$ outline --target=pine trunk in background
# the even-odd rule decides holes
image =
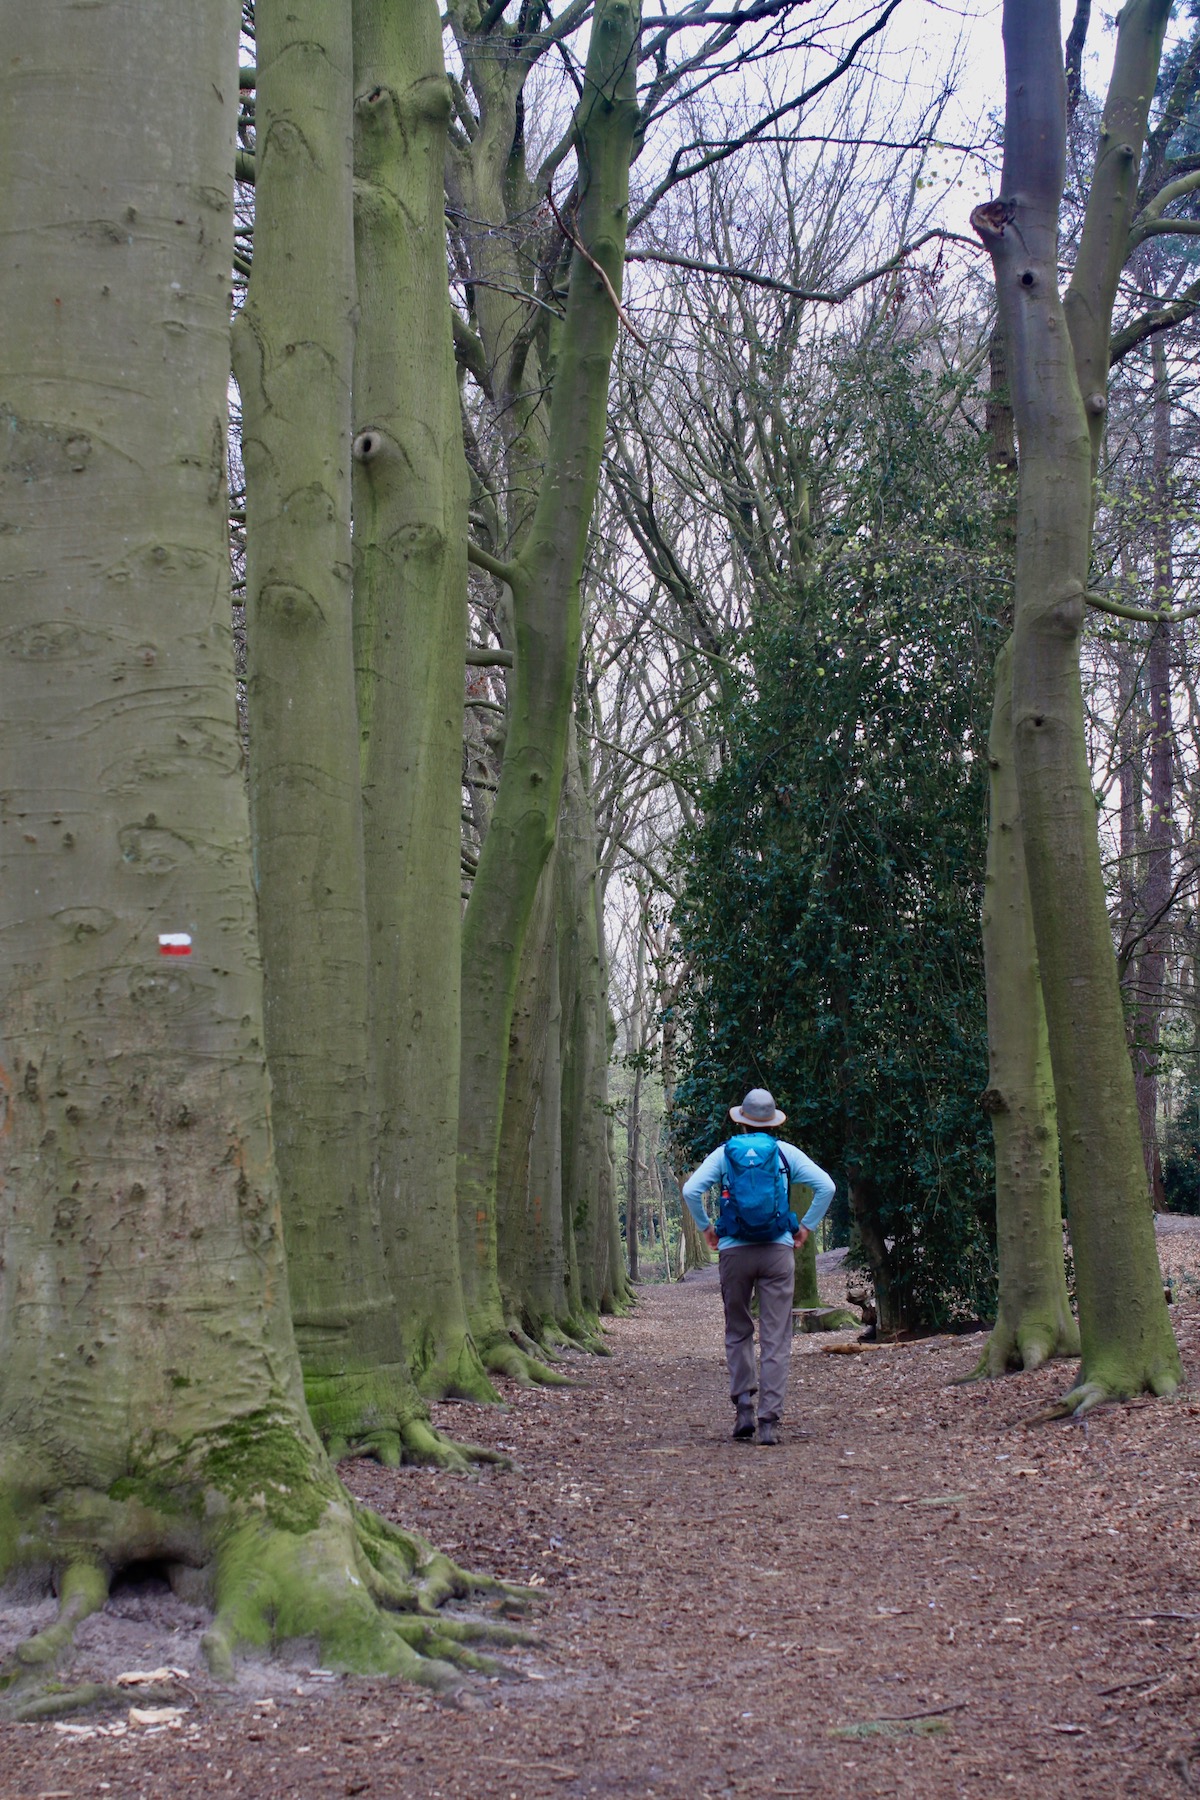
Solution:
[[[362,758],[376,1160],[374,1175],[388,1269],[419,1385],[428,1394],[494,1398],[469,1338],[457,1251],[455,1195],[459,1056],[461,748],[466,628],[466,474],[445,268],[443,169],[450,91],[444,69],[438,11],[432,0],[354,0],[355,146],[355,237],[360,314],[354,373],[354,604]]]
[[[251,747],[250,792],[264,968],[266,1043],[273,1090],[272,1112],[294,1322],[312,1420],[335,1454],[366,1447],[396,1462],[406,1429],[418,1430],[426,1412],[408,1374],[395,1303],[384,1279],[378,1218],[372,1206],[365,891],[352,625],[350,497],[351,385],[356,305],[351,200],[352,55],[349,10],[343,0],[259,0],[256,12],[256,222],[253,266],[246,303],[234,326],[234,361],[242,402],[242,445],[246,476],[247,712]]]
[[[203,1570],[217,1613],[204,1644],[213,1667],[228,1674],[237,1647],[307,1637],[330,1666],[448,1676],[445,1666],[418,1658],[376,1603],[417,1607],[422,1559],[436,1578],[429,1598],[463,1586],[447,1563],[354,1506],[336,1480],[308,1419],[292,1327],[272,1148],[249,829],[231,643],[225,463],[238,9],[137,0],[104,9],[50,0],[10,10],[0,94],[12,153],[0,195],[0,304],[4,317],[0,559],[7,597],[0,689],[4,866],[0,958],[7,1123],[0,1205],[0,1581],[19,1571],[60,1598],[59,1624],[24,1646],[0,1677],[8,1714],[49,1677],[78,1620],[102,1604],[113,1573],[135,1560]]]
[[[1168,10],[1167,0],[1130,0],[1121,16],[1115,64],[1077,263],[1065,307],[1058,292],[1058,218],[1064,171],[1065,98],[1056,0],[1005,0],[1004,23],[1008,97],[1002,199],[977,208],[972,218],[992,257],[1020,451],[1013,674],[1015,759],[1034,927],[1049,1034],[1079,1298],[1082,1362],[1079,1381],[1063,1405],[1082,1408],[1115,1394],[1173,1391],[1180,1379],[1179,1356],[1166,1310],[1145,1183],[1137,1109],[1104,891],[1084,730],[1079,653],[1090,560],[1093,448],[1104,416],[1112,308],[1132,211],[1140,154]]]
[[[1079,1333],[1069,1305],[1064,1264],[1058,1138],[1053,1079],[1027,881],[1013,751],[1011,641],[1000,650],[995,668],[995,700],[988,746],[990,775],[988,855],[982,928],[988,1011],[989,1085],[983,1100],[992,1124],[996,1163],[996,1221],[999,1267],[999,1300],[996,1320],[978,1370],[996,1376],[1013,1367],[1032,1369],[1054,1356],[1079,1354]]]

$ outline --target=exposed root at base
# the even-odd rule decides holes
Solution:
[[[549,1333],[543,1329],[540,1336],[532,1335],[517,1323],[510,1322],[508,1327],[509,1335],[517,1347],[536,1360],[552,1365],[558,1361],[550,1342]]]
[[[135,1697],[130,1688],[106,1683],[85,1683],[73,1689],[43,1692],[23,1702],[17,1696],[3,1706],[1,1716],[14,1723],[42,1722],[84,1712],[128,1707]],[[141,1684],[135,1693],[138,1705],[170,1704],[179,1700],[179,1689],[173,1686]]]
[[[487,1577],[472,1576],[420,1539],[354,1503],[344,1491],[315,1532],[298,1541],[289,1535],[250,1529],[234,1553],[234,1580],[227,1598],[218,1593],[218,1610],[203,1645],[214,1674],[231,1674],[236,1649],[316,1634],[326,1666],[348,1672],[398,1674],[443,1694],[461,1686],[464,1674],[484,1666],[467,1645],[477,1640],[508,1643],[523,1641],[510,1629],[489,1620],[441,1620],[437,1610],[448,1599],[488,1593],[507,1602],[526,1600],[527,1592]]]
[[[605,1341],[597,1317],[591,1321],[572,1318],[561,1319],[548,1325],[545,1332],[545,1340],[547,1344],[590,1354],[606,1356],[611,1355],[611,1349]]]
[[[494,1616],[443,1618],[439,1610],[447,1600],[490,1600],[509,1617],[532,1601],[532,1591],[468,1572],[424,1540],[357,1504],[334,1477],[312,1437],[285,1436],[275,1415],[265,1415],[249,1437],[219,1433],[187,1452],[188,1473],[169,1481],[166,1468],[134,1498],[68,1488],[36,1498],[0,1488],[0,1579],[24,1566],[57,1587],[60,1603],[54,1623],[24,1641],[0,1669],[0,1718],[33,1718],[108,1703],[113,1697],[100,1687],[62,1682],[58,1670],[71,1659],[79,1623],[105,1605],[112,1576],[130,1563],[153,1559],[194,1570],[212,1595],[213,1617],[201,1645],[212,1674],[230,1680],[243,1650],[271,1650],[293,1640],[316,1640],[324,1666],[347,1673],[399,1675],[445,1695],[478,1671],[510,1675],[514,1671],[472,1647],[524,1643],[524,1633]]]
[[[472,1338],[466,1336],[448,1348],[429,1347],[426,1357],[418,1357],[416,1381],[418,1391],[426,1400],[461,1400],[471,1403],[501,1405],[501,1397],[488,1378],[483,1361]]]
[[[97,1563],[82,1560],[66,1568],[59,1585],[59,1610],[52,1625],[24,1640],[0,1669],[0,1716],[17,1720],[29,1716],[50,1716],[49,1711],[31,1715],[28,1710],[43,1700],[51,1702],[50,1713],[56,1697],[47,1691],[57,1669],[71,1657],[77,1625],[103,1607],[108,1596],[109,1578]],[[91,1702],[86,1698],[76,1700],[65,1692],[56,1698],[66,1711]]]
[[[533,1385],[571,1386],[568,1378],[536,1356],[532,1355],[518,1347],[509,1337],[496,1339],[483,1349],[484,1366],[492,1373],[504,1375],[525,1387]]]
[[[1081,1419],[1098,1406],[1106,1404],[1117,1404],[1148,1393],[1162,1399],[1171,1399],[1180,1387],[1179,1377],[1170,1371],[1151,1371],[1139,1382],[1109,1382],[1097,1377],[1081,1381],[1058,1400],[1023,1421],[1027,1425],[1042,1424],[1065,1418]]]
[[[389,1469],[406,1465],[431,1466],[450,1473],[470,1474],[473,1465],[484,1463],[511,1468],[511,1460],[502,1453],[467,1441],[450,1438],[436,1429],[428,1419],[417,1417],[396,1430],[371,1432],[354,1439],[333,1437],[326,1444],[331,1461],[337,1462],[358,1457],[374,1459]]]
[[[414,1420],[404,1429],[404,1461],[433,1466],[454,1473],[470,1473],[472,1465],[485,1464],[511,1469],[511,1459],[502,1452],[464,1440],[452,1439],[439,1432],[428,1421]]]
[[[978,1364],[963,1381],[1000,1377],[1008,1373],[1033,1371],[1054,1358],[1078,1358],[1080,1351],[1078,1324],[1072,1318],[1068,1322],[1039,1320],[1009,1323],[999,1318],[985,1345]]]

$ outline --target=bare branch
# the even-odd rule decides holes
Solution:
[[[826,291],[805,289],[750,270],[654,251],[628,251],[625,261],[659,263],[744,282],[778,292],[803,301],[834,305],[840,304],[864,286],[896,270],[907,258],[931,240],[964,244],[977,253],[981,247],[976,240],[942,229],[933,229],[923,234],[879,266],[857,277],[838,290]]]

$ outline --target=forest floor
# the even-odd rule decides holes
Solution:
[[[571,1358],[572,1387],[507,1392],[507,1409],[438,1408],[443,1428],[506,1449],[515,1465],[470,1479],[356,1463],[341,1471],[354,1493],[474,1566],[541,1589],[532,1646],[514,1656],[524,1680],[477,1679],[453,1705],[406,1685],[324,1675],[305,1660],[245,1667],[237,1689],[222,1689],[199,1673],[200,1615],[151,1582],[128,1587],[81,1629],[77,1677],[169,1664],[185,1671],[175,1723],[132,1724],[127,1716],[0,1728],[2,1800],[177,1800],[183,1796],[528,1800],[530,1796],[834,1797],[1183,1796],[1200,1789],[1200,1221],[1166,1220],[1159,1241],[1190,1386],[1174,1404],[1140,1401],[1096,1411],[1081,1423],[1028,1423],[1069,1384],[1069,1365],[994,1382],[957,1385],[978,1360],[983,1337],[942,1337],[830,1356],[825,1338],[798,1338],[782,1447],[731,1442],[715,1267],[676,1285],[643,1287],[636,1311],[609,1325],[610,1358]],[[8,1638],[42,1619],[11,1608],[0,1620]],[[835,1259],[821,1258],[827,1299],[843,1289]]]

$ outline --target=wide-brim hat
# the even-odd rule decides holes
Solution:
[[[730,1117],[735,1122],[759,1129],[774,1127],[786,1122],[786,1114],[777,1109],[772,1095],[766,1089],[753,1089],[746,1094],[741,1105],[730,1107]]]

